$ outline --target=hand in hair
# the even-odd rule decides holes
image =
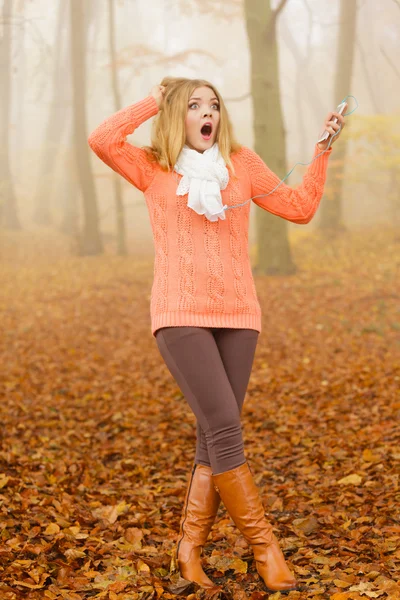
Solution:
[[[150,96],[151,94],[155,99],[157,103],[157,104],[159,108],[161,104],[163,99],[166,87],[161,85],[156,85],[154,86],[153,86],[150,92]]]

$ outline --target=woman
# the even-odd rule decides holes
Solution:
[[[295,190],[282,183],[255,152],[237,142],[222,98],[215,86],[205,80],[167,77],[143,99],[111,116],[92,132],[88,140],[91,148],[105,163],[144,193],[149,212],[155,246],[154,278],[150,300],[151,328],[161,355],[197,418],[197,441],[195,458],[186,493],[177,548],[177,560],[182,577],[206,587],[215,586],[202,569],[201,551],[216,516],[221,499],[236,525],[253,549],[258,573],[271,591],[296,589],[297,582],[287,565],[271,526],[265,518],[263,505],[244,454],[240,417],[261,326],[261,312],[253,279],[248,251],[249,196],[262,208],[294,223],[308,223],[316,212],[323,193],[328,161],[332,147],[325,151],[328,141],[315,146],[314,157],[299,186]],[[125,137],[153,115],[152,146],[139,148],[128,143]],[[344,127],[344,117],[336,113],[329,113],[324,126],[332,135]]]

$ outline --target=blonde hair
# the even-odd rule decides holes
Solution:
[[[203,79],[193,79],[173,77],[164,77],[160,84],[166,88],[162,102],[152,124],[151,137],[151,145],[142,147],[148,154],[151,161],[158,162],[162,169],[168,171],[173,169],[186,140],[185,120],[188,109],[188,102],[194,90],[199,87],[206,86],[210,88],[218,99],[220,108],[220,120],[216,139],[221,155],[234,176],[235,172],[230,156],[230,154],[238,151],[242,148],[235,138],[231,121],[225,105],[221,96],[215,86]]]

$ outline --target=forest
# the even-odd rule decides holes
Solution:
[[[0,0],[1,139],[0,196],[0,600],[148,600],[152,599],[291,600],[400,600],[400,70],[400,0],[384,0],[94,0]],[[170,267],[159,227],[163,215],[149,202],[149,196],[91,146],[90,135],[117,112],[148,99],[165,77],[207,80],[221,93],[238,142],[254,151],[281,182],[287,198],[302,199],[288,190],[322,190],[309,221],[284,219],[271,209],[275,200],[253,201],[214,224],[193,214],[191,224],[202,222],[205,232],[226,230],[234,258],[238,214],[247,215],[248,231],[242,230],[249,258],[262,325],[241,414],[244,450],[265,511],[298,587],[287,592],[269,589],[257,571],[252,549],[221,501],[201,554],[201,567],[216,586],[208,589],[181,576],[177,552],[196,447],[196,419],[180,386],[161,356],[153,330],[154,316],[163,304],[158,295],[162,276]],[[310,186],[314,147],[332,113],[344,99],[347,104],[343,127],[327,160],[326,176]],[[154,115],[130,130],[124,143],[142,149],[152,141]],[[240,283],[240,267],[232,258],[233,272]],[[176,276],[177,288],[189,280]],[[189,269],[183,252],[179,264]],[[201,298],[210,288],[198,289]]]

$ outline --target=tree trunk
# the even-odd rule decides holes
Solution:
[[[82,194],[84,224],[78,253],[82,255],[91,255],[103,253],[103,246],[100,235],[97,202],[93,174],[89,154],[89,147],[87,142],[86,111],[86,42],[84,11],[81,0],[70,0],[71,38],[71,60],[73,95],[73,115],[74,151],[76,163],[77,175]]]
[[[18,144],[14,144],[14,155],[11,159],[11,163],[17,164],[22,173],[26,172],[25,136],[26,134],[26,94],[27,86],[26,84],[29,79],[29,75],[27,71],[27,60],[25,42],[27,35],[27,27],[25,14],[26,8],[26,0],[20,0],[15,5],[17,17],[17,25],[13,41],[15,40],[15,46],[14,55],[16,59],[16,65],[13,69],[16,74],[13,87],[14,93],[15,118],[14,137],[18,140]]]
[[[335,74],[334,91],[335,95],[334,104],[335,108],[351,90],[356,28],[356,0],[340,0],[339,32],[336,62],[333,70]],[[345,230],[342,212],[343,186],[343,178],[345,162],[347,151],[346,135],[344,134],[334,147],[334,159],[330,165],[330,190],[320,208],[320,215],[319,228],[338,232]],[[346,127],[350,126],[347,121]]]
[[[114,172],[113,179],[117,226],[117,255],[127,255],[126,236],[125,214],[124,210],[121,177]],[[115,25],[114,0],[108,0],[109,22],[109,47],[111,66],[112,89],[114,100],[114,108],[116,112],[122,108],[118,81],[118,77],[116,61],[115,34]]]
[[[1,137],[0,152],[0,225],[7,229],[20,230],[21,226],[20,220],[17,211],[17,203],[12,178],[10,159],[9,134],[11,102],[11,39],[12,23],[11,0],[3,0],[3,9],[2,14],[3,28],[3,34],[0,40],[0,75],[1,79],[0,108],[0,133]]]
[[[68,41],[64,35],[66,16],[65,10],[68,6],[61,0],[58,4],[56,33],[54,43],[54,56],[52,80],[52,98],[45,128],[44,143],[41,153],[41,163],[37,177],[38,184],[35,195],[34,202],[35,209],[33,216],[34,222],[40,225],[50,225],[52,221],[50,206],[51,191],[54,181],[55,171],[61,145],[62,132],[66,123],[65,98],[68,81],[68,59],[65,55],[68,50]],[[57,193],[57,198],[61,195]]]
[[[253,105],[255,150],[273,172],[283,179],[286,173],[286,165],[285,134],[281,106],[278,61],[278,52],[276,40],[276,19],[285,2],[275,11],[271,10],[270,1],[260,0],[245,0],[245,17],[251,57],[251,90]],[[257,249],[258,260],[254,270],[255,274],[290,274],[295,272],[296,268],[292,258],[288,238],[288,225],[287,221],[263,210],[257,214],[256,229]]]
[[[79,209],[81,202],[81,192],[77,177],[73,143],[74,137],[72,130],[72,110],[63,116],[63,124],[67,132],[67,141],[60,146],[66,149],[66,153],[61,158],[63,162],[63,174],[60,188],[57,194],[57,200],[60,204],[63,216],[59,225],[59,231],[72,236],[73,241],[72,246],[75,250],[79,245],[79,219],[80,213]],[[85,40],[90,38],[88,34],[90,25],[97,15],[95,3],[86,0],[87,16],[85,20],[86,36]],[[71,71],[69,63],[65,65],[65,70]],[[68,36],[68,45],[70,42],[70,36]],[[96,33],[99,28],[94,28]]]
[[[71,133],[72,113],[65,120],[68,127],[67,142],[64,146],[66,151],[62,158],[62,163],[66,176],[64,176],[57,196],[62,212],[62,218],[58,227],[60,232],[72,237],[73,241],[74,254],[75,254],[76,244],[79,239],[79,208],[81,204],[81,190],[77,180],[76,163],[73,148],[73,137]]]

